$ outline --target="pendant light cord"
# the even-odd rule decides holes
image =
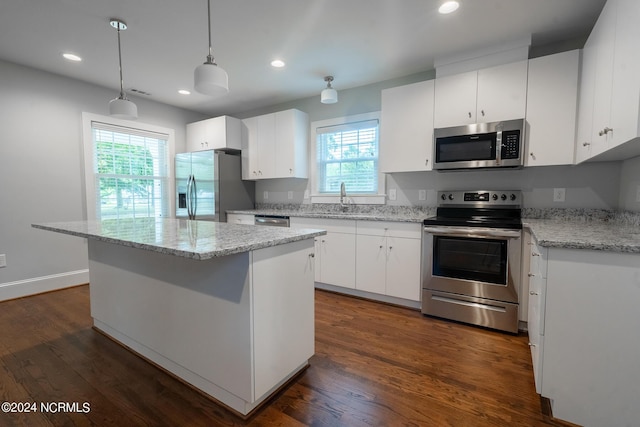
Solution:
[[[211,64],[216,65],[215,60],[212,53],[212,47],[211,26],[211,0],[208,0],[208,24],[209,46],[209,53],[207,57],[207,64]]]
[[[119,57],[119,63],[120,85],[120,98],[122,99],[126,99],[126,96],[124,92],[123,85],[123,78],[122,65],[121,52],[120,31],[120,23],[118,23],[117,26],[118,49]]]

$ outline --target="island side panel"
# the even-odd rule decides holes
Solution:
[[[255,374],[255,398],[259,400],[268,396],[283,379],[295,373],[308,364],[308,360],[314,353],[315,334],[314,323],[314,239],[310,239],[258,250],[253,252],[253,310]]]
[[[97,327],[154,362],[244,415],[247,402],[252,402],[253,388],[252,374],[250,252],[201,261],[117,245],[89,239],[89,259],[91,302],[91,313]]]

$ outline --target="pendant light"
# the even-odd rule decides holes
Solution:
[[[327,86],[321,93],[321,103],[326,104],[330,104],[337,103],[338,99],[338,95],[336,90],[332,88],[331,83],[334,79],[333,76],[327,76],[323,80],[327,82]]]
[[[120,82],[120,96],[110,101],[109,106],[109,112],[111,116],[126,119],[137,119],[138,116],[136,104],[129,100],[126,96],[124,89],[122,68],[120,32],[126,30],[127,26],[124,21],[116,19],[110,19],[110,25],[117,30],[119,64]]]
[[[211,31],[211,0],[208,0],[208,17],[209,53],[206,58],[206,62],[198,66],[194,72],[194,87],[197,92],[207,95],[214,96],[220,96],[228,93],[228,76],[225,70],[217,65],[212,54]]]

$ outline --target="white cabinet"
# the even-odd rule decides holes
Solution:
[[[640,418],[640,406],[637,399],[640,394],[640,370],[637,365],[640,358],[640,342],[638,331],[640,316],[638,305],[640,298],[640,254],[552,248],[548,248],[545,307],[542,312],[544,343],[542,351],[542,395],[551,400],[554,417],[584,426],[626,426],[637,425]]]
[[[432,169],[433,126],[434,108],[434,80],[426,81],[383,90],[381,94],[381,120],[379,166],[381,172],[389,173],[398,172],[425,171]]]
[[[255,216],[250,214],[246,214],[228,213],[227,216],[227,223],[237,224],[250,225],[255,225]]]
[[[316,238],[315,253],[315,281],[347,288],[355,288],[356,222],[352,220],[332,219],[319,219],[290,217],[290,226],[294,228],[310,228],[327,230],[327,234]]]
[[[640,28],[637,24],[640,19],[640,3],[635,0],[608,0],[585,45],[583,55],[578,128],[578,138],[576,142],[576,156],[577,162],[585,161],[595,156],[600,160],[622,160],[640,155],[640,145],[635,140],[640,134],[640,59],[637,54],[637,45],[640,38]]]
[[[309,123],[308,115],[301,111],[293,109],[244,119],[242,142],[242,169],[243,179],[252,180],[278,178],[308,178],[308,163],[307,159],[308,147]]]
[[[525,241],[528,246],[526,253],[529,263],[528,275],[527,314],[528,312],[527,321],[529,340],[529,345],[531,353],[536,391],[541,394],[542,386],[542,362],[544,339],[544,319],[547,266],[547,249],[539,246],[527,231]]]
[[[408,223],[357,221],[356,250],[356,289],[416,301],[420,301],[421,284],[420,279],[421,252],[421,228],[419,224]]]
[[[574,164],[578,93],[578,83],[580,50],[575,50],[537,58],[529,60],[526,117],[528,125],[526,135],[528,147],[524,166],[540,166]]]
[[[239,119],[227,116],[218,117],[187,124],[186,130],[187,148],[187,152],[216,149],[224,149],[241,150],[242,146],[241,131],[241,122]]]
[[[454,75],[436,78],[435,83],[435,102],[434,125],[437,128],[463,125],[481,122],[490,122],[525,118],[527,86],[527,77],[528,61],[520,61],[512,63]]]

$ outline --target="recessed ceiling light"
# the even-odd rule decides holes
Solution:
[[[64,53],[62,56],[66,59],[70,61],[78,62],[82,61],[82,58],[74,54],[70,53]]]
[[[275,68],[282,68],[285,66],[285,62],[279,59],[277,59],[270,62],[271,66]]]
[[[440,14],[448,14],[453,12],[459,8],[459,3],[456,1],[447,1],[441,5],[438,10]]]
[[[184,95],[190,95],[191,93],[191,92],[187,90],[182,89],[177,91],[179,92],[177,93]]]

